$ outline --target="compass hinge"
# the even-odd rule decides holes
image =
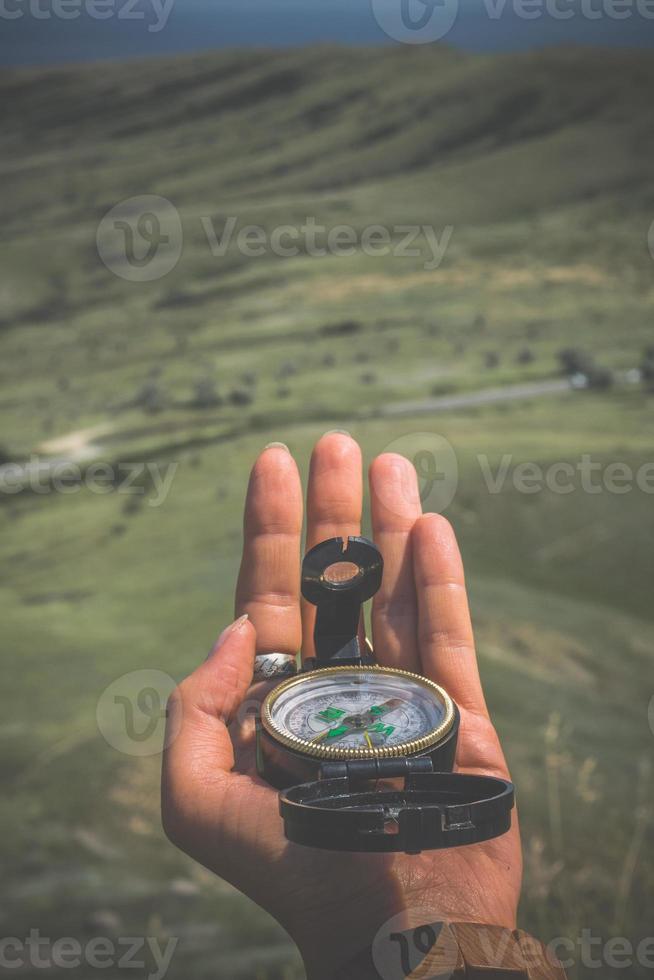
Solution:
[[[339,762],[324,763],[320,769],[320,779],[351,778],[359,780],[388,778],[409,776],[420,773],[433,773],[432,759],[427,756],[413,758],[396,758],[362,759]]]

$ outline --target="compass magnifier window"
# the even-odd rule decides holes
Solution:
[[[340,561],[332,564],[327,567],[323,573],[322,578],[330,587],[345,587],[349,586],[356,580],[362,577],[363,571],[357,564],[347,561]]]

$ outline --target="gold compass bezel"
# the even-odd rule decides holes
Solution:
[[[408,671],[375,665],[359,666],[342,666],[321,668],[313,672],[297,675],[281,683],[266,696],[262,705],[261,720],[264,730],[274,739],[287,748],[313,758],[334,760],[394,758],[419,754],[437,745],[452,729],[456,715],[454,703],[445,690],[433,681]],[[391,746],[367,748],[343,748],[319,745],[301,737],[290,734],[276,723],[272,714],[273,708],[280,696],[293,687],[308,683],[318,675],[322,678],[357,672],[399,677],[420,685],[442,702],[445,710],[445,717],[439,726],[426,735],[419,738]]]

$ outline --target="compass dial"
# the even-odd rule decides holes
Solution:
[[[267,731],[286,746],[315,757],[338,759],[401,756],[427,750],[448,734],[454,720],[454,705],[445,691],[431,681],[405,671],[374,666],[325,668],[293,678],[273,690],[263,703],[262,722]]]

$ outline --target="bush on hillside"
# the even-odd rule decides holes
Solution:
[[[611,370],[596,363],[591,353],[578,348],[567,348],[558,352],[558,359],[562,369],[562,373],[569,377],[580,375],[586,378],[586,387],[597,390],[606,390],[614,384],[614,376]]]
[[[223,400],[218,394],[215,382],[209,378],[205,378],[196,382],[194,386],[194,395],[191,401],[191,407],[198,409],[208,409],[218,407],[223,404]]]

